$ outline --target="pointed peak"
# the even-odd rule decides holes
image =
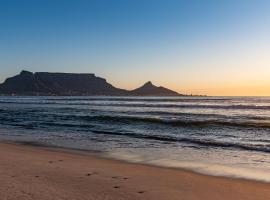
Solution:
[[[153,86],[152,82],[150,81],[149,81],[145,83],[144,86]]]
[[[20,74],[21,75],[33,75],[33,73],[25,70],[22,70]]]
[[[149,81],[147,82],[143,85],[142,84],[141,88],[149,88],[147,89],[151,88],[155,88],[157,86],[153,85],[151,81]]]

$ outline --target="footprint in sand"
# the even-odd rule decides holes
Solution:
[[[140,191],[137,193],[141,194],[145,193],[145,191]]]
[[[90,176],[98,174],[97,172],[92,172],[94,173],[87,173],[86,176]]]

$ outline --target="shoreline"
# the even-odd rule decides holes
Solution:
[[[108,154],[108,152],[98,151],[97,150],[81,149],[74,148],[61,146],[55,146],[50,144],[46,144],[41,142],[30,141],[20,141],[4,140],[0,139],[0,144],[7,144],[16,145],[35,148],[55,152],[59,152],[71,154],[88,156],[93,157],[99,159],[111,160],[125,163],[130,164],[140,165],[158,168],[165,169],[169,169],[179,171],[183,171],[201,175],[239,180],[253,181],[257,182],[266,183],[270,184],[270,177],[265,176],[269,174],[265,171],[247,168],[233,167],[225,165],[221,165],[208,163],[193,162],[189,161],[190,162],[182,161],[176,161],[176,163],[171,163],[172,160],[167,160],[170,164],[162,162],[150,161],[152,162],[136,161],[131,159],[123,158],[119,154],[115,155]],[[216,170],[217,171],[212,171],[208,169],[206,170],[202,167],[210,167],[214,166],[212,170]],[[239,175],[239,172],[244,170],[246,172]],[[252,174],[257,174],[254,176],[247,175],[247,173]],[[228,171],[224,172],[225,167]],[[234,173],[231,172],[233,169]],[[221,172],[222,167],[223,171]]]
[[[193,200],[200,199],[258,199],[267,199],[270,195],[270,184],[257,181],[205,175],[183,169],[173,169],[128,162],[100,157],[94,154],[80,152],[71,150],[32,146],[5,142],[0,142],[0,178],[4,185],[0,189],[0,196],[9,199],[95,199],[185,199],[189,199]]]
[[[23,141],[0,140],[0,144],[2,143],[18,145],[29,147],[38,148],[49,151],[58,152],[69,153],[77,155],[82,155],[91,156],[99,159],[112,160],[132,164],[160,168],[183,171],[192,173],[200,175],[210,176],[224,178],[240,180],[252,181],[270,184],[270,178],[266,171],[240,167],[233,167],[225,165],[222,165],[207,163],[179,161],[172,163],[172,160],[166,160],[169,162],[160,162],[150,161],[152,162],[137,161],[130,159],[125,158],[121,158],[121,155],[112,155],[107,152],[91,150],[83,149],[79,149],[67,147],[57,146],[31,141],[32,142]]]

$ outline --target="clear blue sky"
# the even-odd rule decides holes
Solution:
[[[163,85],[184,93],[201,93],[215,95],[237,95],[241,90],[244,94],[257,95],[265,95],[265,91],[270,91],[270,24],[270,1],[264,0],[31,0],[0,0],[0,82],[6,77],[16,74],[23,69],[35,71],[70,72],[92,72],[99,76],[105,77],[110,82],[119,87],[130,89],[138,86],[149,80],[158,85]]]

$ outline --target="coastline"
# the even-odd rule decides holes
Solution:
[[[270,184],[256,181],[204,175],[180,169],[171,169],[141,164],[130,163],[117,160],[109,159],[86,153],[69,150],[9,143],[0,142],[0,176],[2,184],[0,191],[0,196],[4,199],[64,199],[126,199],[170,199],[188,199],[192,200],[203,199],[225,199],[254,199],[259,200],[268,199],[270,195]]]

